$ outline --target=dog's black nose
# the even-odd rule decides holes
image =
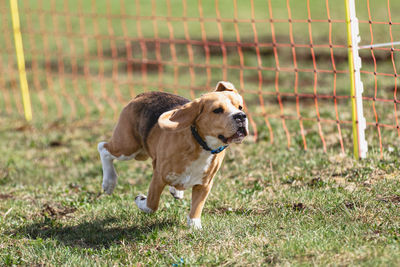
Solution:
[[[239,122],[241,122],[245,121],[246,117],[246,114],[242,112],[238,112],[240,113],[237,113],[233,115],[233,119]]]

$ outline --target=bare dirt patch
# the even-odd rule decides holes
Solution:
[[[45,217],[57,218],[61,218],[66,216],[70,214],[75,212],[77,209],[73,207],[61,207],[51,206],[48,204],[44,204],[42,209],[41,211],[41,215]]]
[[[15,197],[13,195],[9,194],[0,194],[0,200],[5,200],[12,199]]]

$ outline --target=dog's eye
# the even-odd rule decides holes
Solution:
[[[218,114],[219,113],[223,113],[224,109],[223,111],[223,108],[219,107],[221,108],[218,108],[214,110],[213,111],[213,112]]]
[[[239,105],[239,110],[242,110],[242,106]]]

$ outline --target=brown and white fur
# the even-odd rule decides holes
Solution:
[[[103,190],[108,194],[112,194],[117,182],[117,175],[113,165],[114,160],[127,160],[131,159],[144,160],[151,157],[153,167],[153,175],[147,197],[141,194],[135,198],[135,202],[142,211],[149,213],[155,212],[158,208],[161,193],[166,185],[170,186],[170,193],[177,199],[183,198],[183,190],[192,188],[192,201],[191,208],[188,218],[188,226],[201,229],[201,213],[205,202],[213,183],[213,178],[220,167],[225,154],[225,150],[217,154],[213,154],[201,147],[192,134],[191,125],[195,126],[200,136],[207,144],[209,148],[214,149],[230,143],[241,143],[243,139],[248,133],[248,122],[245,114],[242,110],[243,100],[231,83],[227,82],[219,82],[213,92],[207,93],[192,101],[175,95],[159,92],[150,92],[141,94],[134,98],[122,111],[110,141],[98,143],[98,149],[101,159],[103,171]]]

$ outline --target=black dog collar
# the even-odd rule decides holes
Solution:
[[[228,145],[218,147],[217,149],[212,150],[203,139],[202,139],[197,131],[196,127],[193,124],[191,127],[192,134],[195,139],[204,150],[209,151],[210,151],[211,154],[217,154],[223,151]]]

